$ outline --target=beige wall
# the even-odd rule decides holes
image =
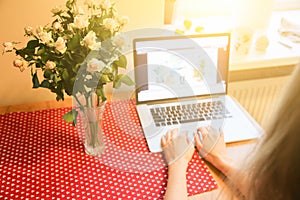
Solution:
[[[27,25],[34,27],[40,25],[44,25],[52,21],[50,9],[57,5],[61,5],[66,2],[63,0],[28,0],[24,1],[16,0],[0,0],[0,25],[1,29],[0,33],[1,51],[2,53],[2,43],[6,41],[14,41],[23,42],[22,46],[25,45],[24,33],[23,28]],[[55,99],[55,95],[45,89],[32,89],[31,78],[29,69],[23,72],[22,73],[11,65],[15,57],[13,53],[0,55],[0,106],[21,104]],[[129,16],[130,22],[126,28],[125,31],[141,28],[156,27],[161,27],[163,23],[163,0],[115,0],[120,14]]]

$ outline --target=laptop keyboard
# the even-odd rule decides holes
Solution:
[[[214,101],[212,102],[205,102],[189,104],[179,105],[173,106],[159,107],[151,108],[150,111],[154,120],[156,126],[161,126],[176,125],[185,123],[202,121],[219,119],[232,117],[228,110],[226,109],[221,101]]]

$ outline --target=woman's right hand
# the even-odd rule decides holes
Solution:
[[[197,134],[194,135],[195,145],[199,153],[205,160],[209,162],[225,174],[227,175],[228,173],[231,169],[232,164],[232,160],[228,155],[226,150],[226,146],[224,140],[224,135],[222,131],[221,131],[219,135],[213,128],[209,127],[201,127],[197,129]],[[202,137],[200,135],[201,133]]]

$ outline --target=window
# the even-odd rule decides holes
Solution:
[[[300,0],[262,0],[264,1],[258,0],[165,0],[165,9],[171,8],[173,11],[173,20],[180,18],[198,18],[210,16],[231,16],[235,11],[243,10],[239,12],[244,12],[244,10],[248,11],[250,9],[257,10],[255,9],[257,6],[258,10],[256,13],[268,9],[271,13],[271,11],[279,11],[300,9]],[[165,15],[166,18],[166,12]]]
[[[273,9],[276,10],[289,10],[300,9],[300,0],[275,0]]]

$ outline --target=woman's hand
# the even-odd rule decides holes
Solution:
[[[167,160],[169,167],[172,166],[179,165],[184,167],[188,167],[187,166],[192,157],[195,150],[194,145],[193,146],[189,140],[188,142],[188,138],[187,138],[185,133],[183,133],[179,136],[176,136],[178,132],[178,129],[174,129],[169,131],[162,137],[161,141],[162,147],[164,151],[165,157],[168,154],[173,156],[170,161],[169,157]],[[175,151],[173,152],[165,152],[167,151]],[[187,140],[185,141],[182,140]]]
[[[197,129],[197,133],[194,138],[196,147],[202,157],[213,165],[221,171],[226,175],[228,175],[229,171],[231,171],[232,167],[232,160],[228,155],[226,151],[226,146],[224,140],[224,134],[221,130],[221,132],[219,135],[213,128],[209,127],[202,127]]]
[[[195,150],[193,142],[187,140],[186,134],[183,133],[176,137],[178,129],[168,131],[162,138],[161,141],[164,155],[168,164],[168,180],[167,187],[164,199],[169,200],[178,199],[183,200],[188,198],[187,187],[186,172],[188,164],[192,157]]]

